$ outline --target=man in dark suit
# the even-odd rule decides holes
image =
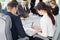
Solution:
[[[31,3],[30,4],[32,9],[35,5],[36,0],[31,0]],[[42,2],[44,0],[39,0],[39,2]]]
[[[7,8],[8,6],[8,10],[6,11],[9,11],[5,14],[11,17],[12,24],[11,33],[12,31],[12,36],[13,40],[17,40],[19,38],[25,38],[26,37],[26,33],[25,32],[21,21],[20,16],[17,15],[16,12],[18,8],[18,4],[17,3],[12,1],[13,2],[8,3]]]
[[[30,11],[27,5],[27,0],[23,0],[20,2],[22,3],[18,5],[18,15],[19,15],[24,18],[28,17],[30,15],[28,15]]]
[[[35,5],[35,1],[37,0],[31,0],[30,6],[31,4],[31,10]]]
[[[31,0],[31,4],[30,2],[31,8],[30,9],[32,13],[40,16],[42,15],[39,15],[35,9],[34,8],[35,4],[36,6],[36,0],[35,0]],[[40,1],[37,0],[39,2],[37,3],[44,1],[42,0],[38,0]]]

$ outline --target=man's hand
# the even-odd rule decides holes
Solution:
[[[26,18],[22,17],[19,19],[23,20]]]
[[[34,14],[31,12],[30,11],[29,16],[32,16]]]

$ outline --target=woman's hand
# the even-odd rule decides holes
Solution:
[[[34,26],[30,27],[38,32],[42,31],[40,27],[36,26]]]

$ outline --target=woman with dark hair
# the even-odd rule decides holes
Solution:
[[[50,1],[51,10],[52,10],[54,16],[57,16],[59,13],[59,9],[58,5],[57,5],[55,0],[51,0],[53,1]]]
[[[53,37],[55,30],[55,21],[54,17],[52,13],[48,7],[48,6],[45,5],[45,3],[41,2],[39,3],[38,4],[35,8],[40,15],[44,15],[43,16],[40,20],[40,26],[34,25],[32,25],[32,29],[36,30],[37,34],[44,37]],[[37,39],[36,38],[36,40],[37,40]]]

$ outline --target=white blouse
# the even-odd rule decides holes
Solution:
[[[42,36],[47,37],[48,36],[53,37],[55,31],[55,27],[52,23],[51,19],[49,18],[47,14],[43,15],[43,16],[40,20],[40,26],[42,30],[42,33],[39,32],[38,34]]]
[[[33,21],[33,25],[40,27],[42,29],[42,33],[38,32],[39,35],[44,37],[51,36],[52,37],[54,35],[55,27],[52,23],[51,19],[49,18],[47,14],[46,14],[42,17],[38,17],[40,16],[35,15],[31,17],[26,18],[23,22],[22,20],[23,26],[24,28],[26,33],[28,34],[26,35],[32,36],[36,33],[38,33],[36,31],[31,28],[32,23]]]

